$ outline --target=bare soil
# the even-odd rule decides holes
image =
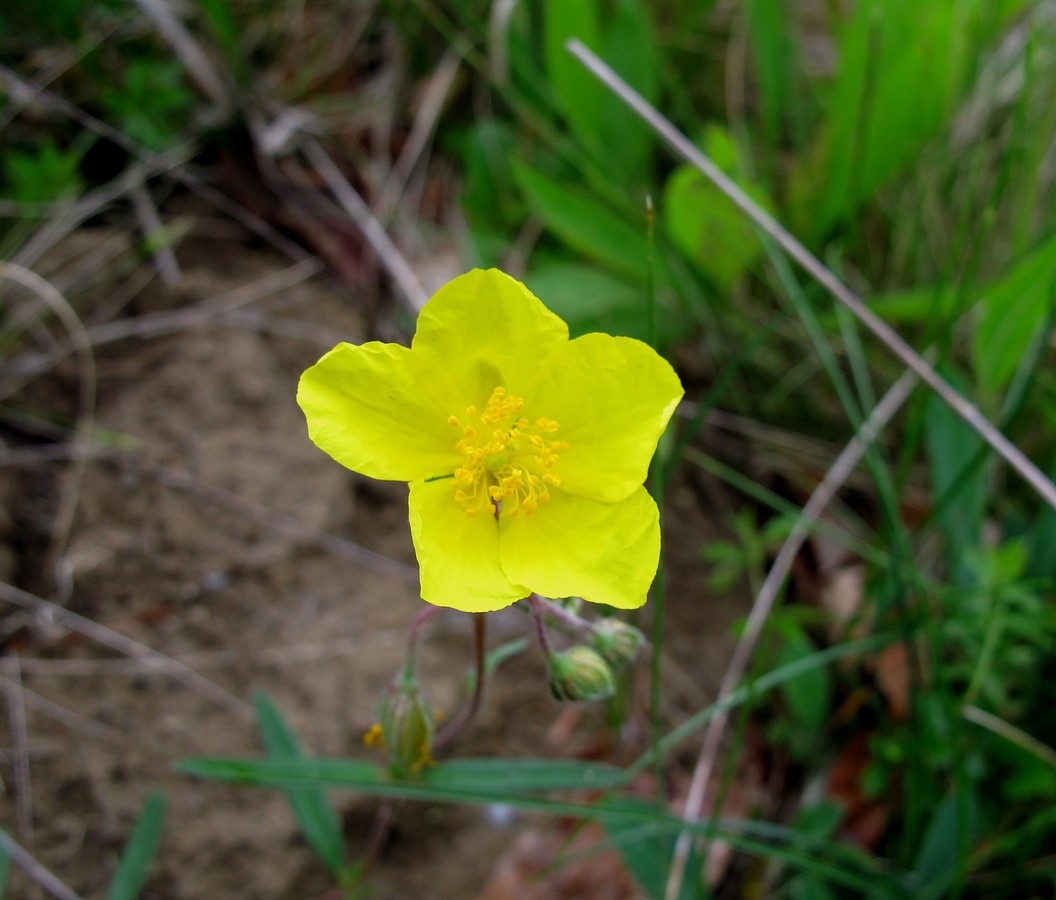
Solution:
[[[163,899],[330,897],[327,872],[299,837],[284,798],[276,792],[194,779],[174,772],[177,761],[199,755],[250,756],[262,753],[249,702],[255,690],[268,692],[313,755],[372,755],[362,744],[374,702],[402,662],[408,626],[420,609],[402,485],[372,483],[343,470],[309,443],[294,397],[298,374],[334,343],[376,337],[365,319],[378,297],[316,275],[230,311],[230,291],[268,284],[290,268],[287,260],[231,236],[189,240],[180,249],[181,281],[173,288],[152,280],[119,315],[155,323],[161,315],[186,314],[185,324],[97,344],[98,390],[92,449],[80,479],[50,421],[67,430],[76,415],[77,369],[68,359],[30,381],[6,402],[39,424],[0,418],[0,578],[145,648],[129,656],[49,607],[0,603],[5,712],[0,723],[1,825],[79,895],[103,897],[124,840],[151,789],[164,788],[168,801],[164,837],[145,896]],[[580,872],[532,882],[557,846],[550,842],[562,826],[495,810],[405,804],[396,807],[390,832],[368,876],[368,896],[382,898],[636,896],[613,858],[593,857],[590,879]],[[717,530],[712,498],[686,478],[672,487],[666,530],[669,600],[664,661],[666,715],[675,723],[713,698],[744,602],[707,596],[696,552]],[[534,646],[505,665],[489,685],[481,715],[450,752],[463,755],[598,756],[623,761],[644,747],[645,661],[634,710],[620,736],[607,732],[598,709],[561,707],[549,697],[541,657]],[[454,713],[471,653],[470,616],[444,611],[425,626],[421,676],[436,708]],[[81,286],[76,306],[89,326],[118,288],[111,282],[89,291],[70,269],[115,235],[105,228],[75,234],[38,269],[50,278]],[[351,855],[364,851],[379,805],[374,798],[337,794]],[[489,616],[489,646],[529,633],[527,616],[515,608]],[[76,497],[72,530],[58,545],[61,579],[54,579],[47,550],[62,502]],[[31,356],[63,340],[55,326],[17,350]],[[14,871],[9,897],[38,896],[26,876]]]

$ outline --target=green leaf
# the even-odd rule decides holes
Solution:
[[[647,265],[647,253],[644,209],[641,229],[636,229],[588,193],[571,188],[523,162],[515,161],[513,165],[514,177],[532,209],[550,230],[572,248],[607,265],[613,270],[644,281]]]
[[[576,38],[593,51],[598,52],[600,45],[600,15],[597,0],[544,0],[544,58],[546,71],[560,109],[578,137],[589,150],[596,152],[602,149],[602,124],[606,93],[603,86],[580,62],[567,51],[566,44],[570,38]]]
[[[1019,263],[1001,279],[981,292],[979,314],[972,341],[973,366],[977,380],[984,392],[998,392],[1006,387],[1050,314],[1056,297],[1056,238],[1052,238]]]
[[[617,800],[604,801],[599,806],[599,819],[607,836],[648,897],[658,900],[663,899],[677,840],[677,831],[669,827],[659,828],[656,820],[658,812],[656,805],[636,797],[621,797]],[[702,900],[709,895],[700,876],[701,861],[699,852],[694,849],[687,865],[679,900]],[[639,806],[641,813],[641,821],[626,817],[605,816],[606,807],[618,806],[621,812]]]
[[[235,20],[228,0],[196,0],[210,29],[223,51],[225,59],[229,67],[241,72],[245,67],[245,59],[241,49],[240,30]]]
[[[7,880],[10,872],[10,858],[7,852],[6,846],[2,840],[0,840],[0,900],[2,900],[6,893]]]
[[[659,96],[660,75],[660,61],[647,6],[637,0],[618,0],[605,34],[603,59],[649,102],[655,105]],[[653,136],[651,129],[623,102],[611,92],[606,91],[603,102],[600,135],[602,152],[600,161],[607,171],[627,189],[647,185],[650,177]]]
[[[567,322],[573,337],[592,332],[603,332],[646,340],[649,334],[648,309],[643,285],[617,277],[597,268],[576,263],[549,261],[538,264],[525,278],[527,286],[546,302],[547,306]],[[670,292],[664,291],[657,298],[657,342],[661,347],[686,334],[690,322],[675,306],[676,300]]]
[[[340,878],[348,868],[340,819],[320,786],[286,787],[285,793],[294,816],[305,838],[331,872]],[[270,759],[280,764],[310,764],[292,731],[268,696],[261,691],[253,697],[260,728]]]
[[[829,884],[808,873],[802,873],[792,878],[788,885],[788,895],[791,900],[839,900],[838,895]]]
[[[963,94],[984,41],[994,35],[995,17],[986,0],[921,5],[915,0],[864,0],[854,4],[840,33],[837,74],[828,98],[823,101],[827,113],[812,148],[793,174],[789,190],[795,222],[815,243],[911,164],[950,117]]]
[[[982,520],[987,500],[986,466],[975,463],[979,453],[985,446],[974,430],[969,426],[936,395],[931,394],[926,401],[925,442],[932,476],[933,494],[939,504],[937,515],[939,527],[946,541],[947,556],[955,578],[961,585],[971,581],[968,559],[970,552],[979,546]],[[951,377],[951,371],[941,372],[958,388],[960,379]]]
[[[148,877],[149,870],[161,841],[165,811],[165,794],[157,790],[151,793],[137,819],[132,832],[124,848],[115,874],[107,894],[108,900],[137,900]]]
[[[1030,550],[1026,573],[1028,577],[1052,579],[1056,581],[1056,510],[1046,504],[1039,513],[1028,533],[1030,537]],[[1049,467],[1049,478],[1056,478],[1056,467]]]
[[[760,99],[760,110],[767,146],[776,150],[780,144],[782,120],[795,105],[797,97],[793,75],[795,68],[795,47],[791,39],[793,32],[783,0],[749,0],[747,21],[758,80]]]
[[[894,324],[904,323],[911,324],[946,322],[956,313],[959,296],[957,291],[946,288],[927,287],[913,290],[874,295],[868,302],[872,310],[888,322]]]
[[[820,733],[829,714],[831,702],[831,690],[826,670],[814,669],[788,680],[780,687],[794,720],[804,731],[812,735]],[[811,641],[797,628],[797,633],[782,643],[777,660],[779,666],[786,666],[811,657],[817,650]]]
[[[326,785],[356,789],[377,795],[461,802],[501,802],[513,795],[561,790],[604,789],[621,785],[625,778],[623,771],[613,766],[569,760],[483,758],[479,759],[458,759],[444,762],[413,777],[396,777],[386,768],[361,760],[323,759],[276,760],[190,759],[179,764],[180,771],[237,782],[283,787],[300,787],[306,785]]]
[[[670,240],[722,290],[728,290],[762,255],[763,249],[750,220],[708,179],[693,166],[684,165],[677,168],[665,184],[662,211],[664,225]],[[745,182],[740,176],[739,151],[727,132],[720,126],[712,124],[707,127],[703,143],[704,152],[721,170],[737,179],[744,191],[765,209],[773,208],[764,190],[760,185]]]
[[[935,882],[944,884],[953,880],[977,835],[980,823],[979,804],[974,792],[965,791],[948,793],[936,807],[929,824],[915,862],[912,874],[921,886],[928,886]]]

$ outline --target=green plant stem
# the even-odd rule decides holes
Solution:
[[[471,697],[458,716],[450,721],[436,736],[434,743],[434,750],[441,750],[453,741],[475,718],[481,706],[487,674],[486,657],[486,613],[475,613],[474,618],[474,646],[475,676],[473,690]]]
[[[408,640],[407,659],[406,664],[408,668],[413,669],[415,663],[418,639],[422,626],[438,612],[440,608],[431,604],[427,604],[416,616],[411,625],[408,634]]]
[[[545,615],[557,620],[558,623],[567,626],[570,630],[585,633],[592,631],[594,626],[591,622],[577,615],[551,599],[534,594],[537,604],[543,608]]]
[[[540,595],[533,593],[526,599],[533,618],[539,643],[548,661],[555,652],[546,630],[545,615],[547,610],[544,600]]]

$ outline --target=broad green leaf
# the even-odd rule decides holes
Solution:
[[[649,898],[663,899],[677,840],[677,831],[669,827],[659,827],[655,821],[658,813],[657,806],[637,797],[621,797],[616,800],[601,803],[599,819],[608,838]],[[701,864],[699,851],[693,850],[679,896],[679,900],[702,900],[709,895],[700,876]],[[605,817],[605,807],[616,805],[622,810],[633,809],[637,804],[641,811],[641,821],[625,817]]]
[[[937,512],[938,525],[946,541],[947,555],[955,580],[962,584],[971,580],[968,564],[968,554],[979,546],[982,520],[987,500],[986,465],[972,465],[985,445],[974,431],[936,395],[931,394],[926,401],[925,444],[931,469],[933,495],[941,505]],[[960,379],[951,379],[949,370],[943,373],[956,388]]]
[[[10,870],[10,858],[7,852],[4,842],[0,839],[0,900],[3,900],[6,893],[7,882]]]
[[[640,229],[629,224],[591,195],[560,182],[522,162],[513,162],[514,177],[532,209],[550,230],[572,248],[607,265],[614,271],[644,280],[647,266],[646,232],[644,210]]]
[[[966,89],[983,43],[993,38],[998,17],[988,0],[968,0],[964,2],[921,4],[913,0],[864,0],[852,6],[840,35],[837,74],[825,106],[826,115],[812,149],[793,174],[790,195],[795,221],[815,242],[850,215],[917,158],[927,143],[949,120]]]
[[[1043,244],[1002,278],[981,292],[979,314],[972,341],[973,367],[980,386],[987,392],[997,392],[1006,387],[1050,313],[1056,298],[1056,237]]]
[[[932,322],[948,322],[956,310],[959,296],[957,291],[951,289],[929,287],[899,292],[875,295],[869,299],[869,305],[875,313],[891,324],[918,324]]]
[[[626,281],[596,268],[574,263],[552,261],[539,264],[525,279],[531,290],[546,301],[547,305],[567,322],[573,336],[599,331],[645,340],[649,335],[648,309],[643,285]],[[658,343],[663,345],[685,334],[690,322],[674,308],[667,291],[657,297],[658,315]]]
[[[544,0],[544,57],[546,72],[561,110],[575,133],[589,150],[597,152],[602,149],[602,123],[605,106],[605,91],[601,83],[565,48],[568,39],[575,38],[597,53],[601,45],[600,34],[600,13],[597,0]]]
[[[305,838],[331,872],[338,876],[343,875],[348,867],[340,819],[322,788],[316,785],[286,787],[284,792],[297,822]],[[253,699],[262,736],[270,758],[277,763],[310,764],[292,731],[268,696],[259,691]]]
[[[140,896],[161,840],[165,813],[165,794],[157,789],[147,799],[121,855],[117,870],[112,880],[107,894],[108,900],[135,900]]]
[[[694,167],[685,165],[675,170],[665,185],[662,212],[665,229],[672,243],[677,247],[711,279],[720,290],[725,291],[761,257],[763,248],[749,219],[725,195]],[[736,179],[745,191],[765,209],[773,207],[764,190],[758,185],[744,182],[739,176],[738,149],[722,126],[712,125],[706,129],[703,145],[704,152],[719,168]]]
[[[660,80],[660,60],[646,4],[637,0],[617,0],[615,9],[605,33],[603,59],[649,102],[655,104],[658,100]],[[600,161],[607,171],[627,189],[649,184],[651,171],[652,131],[642,120],[611,92],[606,90],[600,125],[601,146],[603,150]]]
[[[782,128],[782,121],[797,102],[794,79],[795,49],[791,36],[793,32],[786,9],[787,4],[779,0],[749,0],[747,18],[760,96],[760,109],[767,148],[778,149]]]
[[[513,181],[507,147],[516,138],[509,127],[491,118],[484,118],[462,132],[452,142],[456,147],[462,163],[462,181],[461,204],[470,226],[475,229],[496,230],[502,232],[502,245],[508,248],[508,231],[523,223],[526,211]]]
[[[787,681],[780,687],[794,720],[804,731],[813,734],[820,733],[829,714],[831,702],[831,689],[825,669],[813,669]],[[785,666],[811,657],[816,652],[816,646],[798,629],[796,634],[784,640],[778,654],[778,665]]]
[[[787,889],[790,900],[839,900],[838,895],[828,883],[819,879],[814,874],[802,873],[793,878],[789,883]]]
[[[977,836],[979,824],[979,805],[974,791],[966,790],[960,793],[948,793],[935,808],[914,864],[913,875],[918,884],[926,886],[935,882],[945,883],[953,879]]]
[[[1053,579],[1056,583],[1056,510],[1045,504],[1028,532],[1031,537],[1029,559],[1026,571],[1027,577]],[[1056,466],[1049,466],[1049,478],[1056,478]]]

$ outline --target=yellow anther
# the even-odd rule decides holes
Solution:
[[[473,406],[468,407],[464,419],[453,415],[447,421],[461,428],[463,436],[456,444],[456,450],[464,456],[465,463],[454,472],[454,498],[470,516],[485,508],[494,515],[513,516],[520,510],[529,516],[551,496],[546,486],[560,487],[561,479],[550,471],[559,461],[559,452],[567,448],[567,443],[543,437],[558,430],[558,422],[544,418],[533,421],[521,415],[524,399],[508,394],[503,386],[493,389],[481,413]],[[477,443],[479,432],[486,436],[482,443]]]

